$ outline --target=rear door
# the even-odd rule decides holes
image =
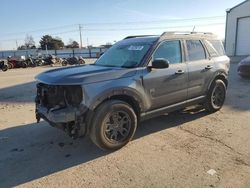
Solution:
[[[198,40],[186,40],[186,52],[187,56],[188,76],[188,99],[190,99],[204,95],[206,91],[209,79],[208,79],[212,73],[214,64],[213,60],[209,58],[208,53],[207,53],[203,44],[202,41]]]
[[[163,58],[169,61],[170,64],[168,68],[162,69],[156,69],[146,68],[143,77],[143,81],[146,93],[148,95],[150,102],[150,110],[166,106],[187,100],[187,86],[188,80],[187,75],[187,66],[185,62],[183,62],[183,57],[182,42],[179,40],[172,40],[170,41],[165,41],[160,44],[153,54],[152,60],[159,58]]]

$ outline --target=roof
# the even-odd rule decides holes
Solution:
[[[242,2],[233,7],[226,10],[227,14],[228,13],[232,10],[240,6],[245,3],[250,1],[250,0],[246,0]]]

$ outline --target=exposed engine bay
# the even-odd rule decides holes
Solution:
[[[82,90],[80,86],[60,86],[48,85],[40,83],[38,84],[37,85],[37,95],[39,104],[40,104],[48,108],[49,109],[57,107],[62,107],[71,106],[76,107],[81,103],[82,99]]]

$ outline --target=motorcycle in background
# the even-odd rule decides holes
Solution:
[[[12,69],[13,68],[26,68],[27,66],[27,64],[25,59],[22,55],[21,58],[17,59],[19,58],[12,58],[10,55],[7,59],[8,68]]]
[[[85,60],[80,56],[78,57],[70,57],[66,59],[63,59],[62,64],[62,66],[73,65],[80,65],[85,64]]]

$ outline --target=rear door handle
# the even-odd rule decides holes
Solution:
[[[214,66],[209,65],[208,65],[204,68],[207,70],[214,68],[212,67]]]
[[[179,74],[178,75],[186,73],[182,70],[179,70],[175,72],[175,74]]]

